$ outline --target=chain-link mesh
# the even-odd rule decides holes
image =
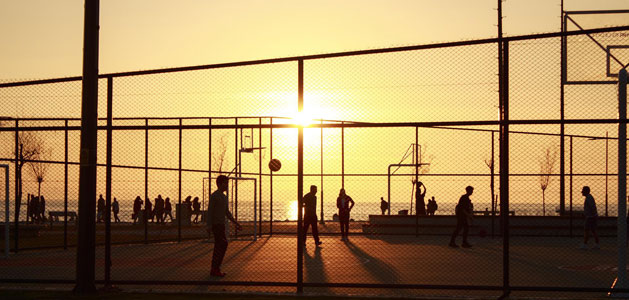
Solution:
[[[613,84],[577,81],[613,81],[605,72],[606,52],[591,41],[600,37],[604,46],[626,43],[621,35],[592,34],[566,37],[567,78],[562,82],[560,37],[521,40],[507,43],[509,118],[519,123],[509,125],[509,170],[500,175],[500,92],[496,43],[485,43],[303,60],[304,110],[308,120],[297,119],[298,61],[127,76],[112,76],[111,249],[110,278],[105,275],[107,144],[107,79],[99,80],[99,130],[96,208],[96,279],[121,283],[171,283],[173,289],[285,292],[303,286],[306,292],[333,294],[357,293],[412,296],[469,294],[491,296],[501,295],[507,270],[510,286],[534,290],[546,288],[609,288],[614,279],[617,202],[617,122],[600,120],[617,119],[617,87]],[[1,120],[0,145],[2,162],[10,165],[12,235],[9,240],[14,255],[0,262],[0,280],[14,278],[36,281],[41,279],[74,280],[78,190],[80,147],[80,81],[0,87],[0,106],[11,118]],[[243,229],[230,222],[226,229],[227,251],[220,270],[212,270],[213,252],[220,238],[208,225],[208,206],[217,188],[216,176],[229,175],[226,206]],[[299,251],[298,130],[294,123],[307,122],[303,132],[303,195],[316,185],[314,205],[303,218],[309,225],[302,257]],[[582,186],[589,186],[598,207],[599,249],[579,250],[585,225]],[[500,177],[509,179],[509,250],[505,253],[500,198]],[[280,160],[281,169],[270,171],[270,159]],[[585,122],[561,127],[561,118]],[[320,245],[316,245],[312,225],[317,228]],[[469,230],[469,238],[462,238],[458,229]],[[228,286],[252,281],[252,287]],[[470,198],[473,208],[461,203]]]

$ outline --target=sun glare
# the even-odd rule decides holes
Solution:
[[[311,114],[305,113],[307,112],[297,112],[292,118],[295,124],[299,125],[303,127],[307,127],[311,125],[315,122],[314,119]]]
[[[297,220],[298,218],[298,202],[296,201],[291,201],[288,208],[287,219],[290,220]]]

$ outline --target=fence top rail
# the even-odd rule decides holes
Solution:
[[[102,74],[98,75],[100,79],[109,78],[135,76],[200,70],[244,66],[311,60],[373,54],[379,54],[397,52],[466,46],[495,43],[527,40],[599,33],[622,31],[629,31],[629,26],[620,26],[616,27],[611,27],[582,30],[538,34],[496,38],[492,38],[464,41],[439,43],[376,49],[351,51],[323,54],[279,58],[225,63],[159,69]],[[0,83],[0,88],[66,82],[79,81],[83,78],[80,76],[71,77],[4,83]]]
[[[568,14],[566,15],[573,14],[612,14],[625,13],[629,13],[629,10],[623,10],[625,9],[621,10],[582,10],[568,11],[564,11],[564,14]]]
[[[231,117],[114,117],[111,119],[120,121],[125,120],[129,121],[136,120],[163,120],[211,120],[250,119],[270,119],[293,120],[289,117],[273,116],[235,116]],[[6,117],[0,116],[0,121],[72,121],[81,121],[81,118],[46,117],[38,118],[22,118]],[[347,120],[316,119],[311,120],[315,122],[341,123],[352,124],[359,124],[364,122],[362,122]],[[107,118],[97,118],[101,121],[107,121]]]
[[[382,122],[378,123],[364,122],[337,121],[342,124],[334,123],[325,124],[317,123],[313,123],[306,128],[386,128],[411,127],[466,131],[498,133],[499,129],[481,128],[468,128],[460,126],[496,126],[500,125],[500,121],[465,121],[421,122]],[[197,124],[191,125],[117,125],[110,126],[112,130],[157,130],[200,129],[262,129],[277,128],[275,129],[297,128],[302,125],[290,124],[261,124],[217,125],[201,125]],[[515,125],[538,124],[618,124],[622,122],[615,119],[572,119],[568,120],[510,120],[509,123]],[[0,132],[29,131],[62,131],[67,130],[76,131],[81,129],[79,125],[39,126],[25,126],[21,127],[16,127],[12,126],[4,127],[0,127]],[[617,137],[564,134],[565,137],[582,138],[593,140],[617,140]],[[524,131],[509,131],[510,134],[519,134],[553,136],[561,136],[561,134],[555,133]],[[100,130],[107,130],[108,126],[103,125],[96,127]],[[138,120],[143,120],[146,118],[138,118]]]

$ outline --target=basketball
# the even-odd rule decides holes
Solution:
[[[280,170],[281,168],[281,162],[277,159],[271,159],[269,163],[269,169],[274,172],[276,172]]]

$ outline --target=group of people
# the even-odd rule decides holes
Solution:
[[[45,212],[46,208],[46,204],[45,199],[43,195],[39,196],[32,194],[27,194],[27,217],[30,218],[30,223],[34,223],[37,224],[42,223],[46,221]]]
[[[97,201],[97,223],[104,222],[105,220],[106,203],[101,193]],[[114,196],[114,200],[111,204],[111,208],[114,218],[114,222],[120,222],[120,218],[118,217],[119,213],[119,204],[118,200]]]
[[[415,196],[416,198],[416,214],[419,216],[426,216],[424,215],[434,216],[434,215],[438,208],[434,195],[431,199],[429,199],[427,204],[425,203],[426,187],[421,181],[417,181]],[[421,190],[423,186],[423,191]]]
[[[134,225],[139,219],[142,210],[142,206],[144,203],[144,210],[146,221],[150,220],[151,222],[155,222],[159,224],[165,224],[166,217],[170,217],[170,221],[173,222],[172,209],[172,205],[169,197],[163,199],[160,193],[154,200],[155,206],[147,197],[146,201],[143,201],[140,196],[136,197],[133,204],[133,210],[132,217]]]
[[[242,230],[241,226],[234,218],[228,208],[228,200],[225,194],[228,188],[228,176],[221,175],[216,180],[217,190],[212,193],[208,209],[207,231],[214,235],[214,245],[210,275],[216,277],[225,277],[225,273],[221,271],[221,265],[227,249],[228,244],[225,233],[225,222],[226,218],[235,224],[237,230]],[[459,247],[456,243],[456,239],[461,232],[463,241],[460,247],[467,248],[473,247],[468,240],[468,235],[473,216],[473,205],[470,197],[475,189],[471,186],[466,186],[466,192],[460,198],[455,209],[456,227],[450,238],[449,246],[455,248]],[[316,214],[317,186],[311,185],[310,192],[304,195],[302,203],[304,209],[302,241],[305,247],[308,228],[311,227],[314,240],[317,247],[322,244],[318,234],[318,219]],[[595,240],[594,250],[599,248],[599,239],[596,231],[598,214],[595,201],[588,186],[584,186],[581,193],[585,197],[584,206],[585,223],[584,232],[584,241],[581,248],[586,250],[590,232]],[[337,205],[341,231],[341,241],[348,241],[350,213],[355,203],[342,187],[337,198]],[[421,213],[423,200],[426,190],[425,186],[418,181],[417,192],[418,207],[417,214]],[[424,207],[424,214],[433,215],[436,209],[436,202],[432,198],[428,204],[428,208]],[[383,215],[388,207],[382,204],[381,208]],[[386,203],[382,197],[381,203]],[[419,189],[423,186],[423,192]]]

